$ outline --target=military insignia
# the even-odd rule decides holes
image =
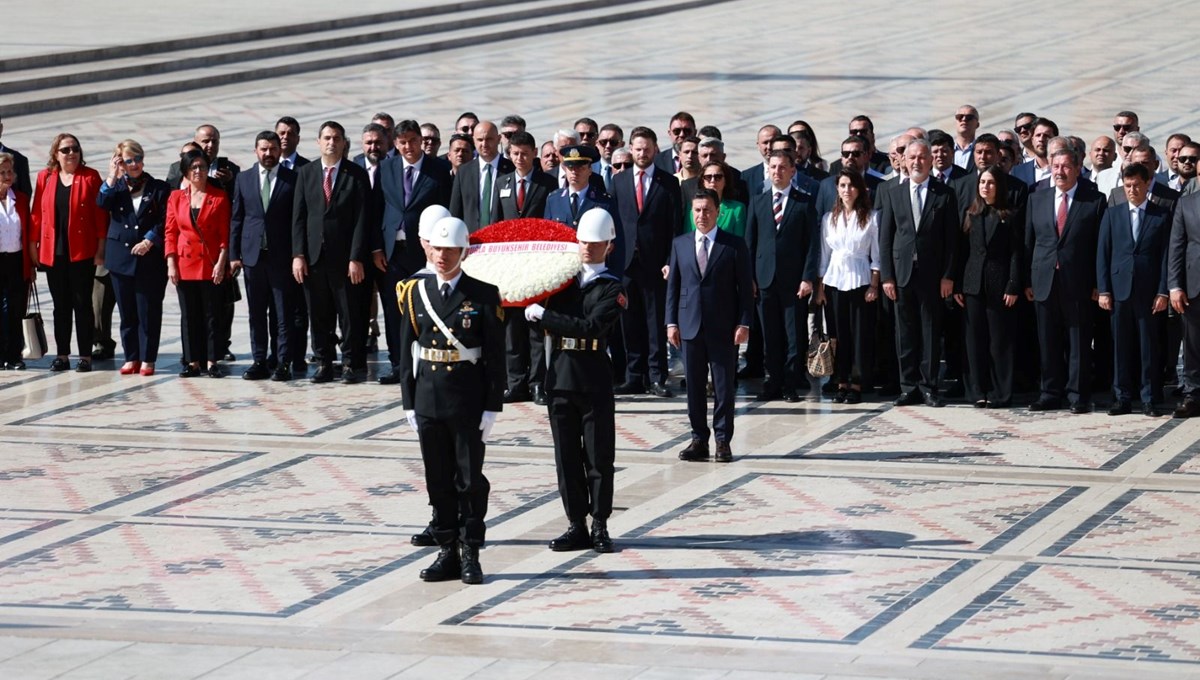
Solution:
[[[580,160],[584,160],[579,152],[578,148],[572,148],[569,153],[565,160],[571,160],[569,161]]]
[[[619,293],[617,300],[619,305],[623,308],[627,308],[628,300],[624,293]]]
[[[471,319],[469,316],[462,318],[461,327],[465,330],[469,330],[471,326]]]
[[[463,302],[460,309],[464,315],[471,314],[475,312],[473,305],[471,301],[468,300]]]

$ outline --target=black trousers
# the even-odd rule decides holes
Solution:
[[[305,290],[312,329],[312,342],[314,358],[318,364],[331,365],[337,357],[337,348],[334,338],[340,319],[343,332],[344,365],[356,369],[366,369],[365,349],[367,328],[366,319],[368,307],[369,278],[356,285],[350,283],[345,266],[318,261],[316,265],[310,265],[308,275],[305,280]]]
[[[159,267],[151,271],[144,271],[151,268],[139,268],[133,276],[111,272],[113,290],[120,313],[120,335],[125,361],[156,362],[160,343],[164,300],[167,281],[166,271]]]
[[[0,361],[9,362],[21,361],[24,344],[22,320],[26,309],[28,290],[23,273],[25,255],[21,252],[0,253],[0,302],[3,306],[4,314],[0,328]]]
[[[291,315],[287,311],[296,308],[296,298],[302,294],[289,268],[266,262],[266,254],[262,253],[258,265],[244,267],[247,304],[252,356],[255,361],[266,363],[269,355],[275,355],[281,364],[292,365],[304,359],[302,346],[295,342]]]
[[[519,309],[505,315],[506,354],[507,388],[514,390],[527,390],[533,386],[543,384],[546,374],[544,333],[535,328],[531,327]]]
[[[112,328],[113,314],[116,303],[116,297],[111,272],[94,278],[92,295],[93,315],[95,326],[93,337],[94,349],[115,350],[116,343],[112,336]]]
[[[183,345],[183,359],[185,363],[198,363],[201,369],[205,368],[207,362],[215,362],[220,358],[218,341],[219,337],[220,310],[224,302],[224,294],[219,286],[207,279],[196,281],[179,281],[176,287],[179,299]]]
[[[1004,306],[1002,292],[990,291],[983,294],[964,294],[965,308],[966,351],[968,362],[967,388],[971,399],[1006,403],[1012,400],[1014,376],[1014,340],[1016,324],[1016,309]]]
[[[875,364],[874,383],[882,387],[899,386],[899,371],[896,348],[896,322],[895,303],[881,294],[878,301],[872,304],[876,321]]]
[[[418,435],[425,471],[427,493],[433,510],[431,526],[433,536],[439,545],[451,545],[457,540],[472,546],[481,546],[485,539],[485,523],[490,485],[482,470],[485,449],[478,420],[451,420],[431,418],[417,414]]]
[[[829,301],[828,307],[837,340],[833,378],[835,382],[870,386],[874,362],[875,338],[875,305],[865,301],[866,286],[844,291],[827,286],[825,290]]]
[[[1123,302],[1114,302],[1111,319],[1111,331],[1114,345],[1113,382],[1113,392],[1116,400],[1133,401],[1136,394],[1143,404],[1155,404],[1163,402],[1161,326],[1160,322],[1165,313],[1152,314],[1152,301],[1131,298]]]
[[[1200,398],[1200,296],[1189,299],[1182,318],[1184,326],[1183,339],[1183,370],[1180,381],[1185,394],[1194,398]]]
[[[797,297],[795,290],[784,290],[780,285],[773,285],[759,290],[759,300],[758,309],[762,324],[767,378],[767,383],[770,387],[799,391],[808,389],[808,384],[805,361],[807,345],[807,329],[808,297],[802,300]]]
[[[371,263],[365,265],[369,271],[365,285],[369,286],[372,277],[378,293],[379,304],[383,311],[385,327],[384,334],[387,345],[388,358],[392,368],[397,371],[402,363],[403,353],[409,349],[402,347],[400,329],[404,317],[400,314],[396,292],[396,285],[413,274],[404,263],[405,246],[400,242],[396,242],[391,258],[387,262],[387,271],[381,271]],[[370,311],[364,317],[365,324]],[[362,331],[368,331],[365,326]]]
[[[611,515],[612,509],[615,466],[615,407],[611,389],[604,393],[554,392],[550,397],[548,409],[554,443],[558,485],[565,512],[570,521],[582,523],[589,514],[595,519],[605,520]]]
[[[623,315],[623,322],[627,370],[627,380],[631,382],[646,382],[665,383],[669,377],[668,357],[666,347],[665,313],[666,299],[666,283],[659,272],[644,272],[635,262],[626,272],[628,283],[626,290],[629,303]]]
[[[733,329],[731,328],[725,340],[718,343],[709,342],[702,331],[694,340],[683,340],[682,346],[685,369],[688,415],[693,437],[707,442],[710,432],[707,420],[707,377],[711,371],[714,389],[714,406],[713,429],[716,441],[726,443],[730,442],[734,433],[734,406],[736,386],[737,356],[738,347],[733,344]]]
[[[54,308],[54,335],[58,356],[69,356],[71,347],[71,327],[73,318],[81,357],[90,357],[93,343],[94,324],[92,300],[95,266],[92,259],[74,262],[59,259],[46,271],[47,281]]]
[[[918,389],[925,393],[937,394],[944,305],[940,292],[940,279],[935,276],[923,276],[915,266],[908,285],[897,287],[897,297],[895,301],[896,321],[896,345],[902,392],[909,393]]]
[[[1060,275],[1057,271],[1049,295],[1045,301],[1035,301],[1041,357],[1041,398],[1059,400],[1066,398],[1072,404],[1089,402],[1091,394],[1092,307],[1096,304],[1088,297],[1082,299],[1072,298],[1065,294]]]

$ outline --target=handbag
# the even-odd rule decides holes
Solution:
[[[807,356],[807,370],[810,375],[817,378],[830,376],[833,372],[836,347],[836,338],[829,337],[825,332],[824,328],[823,309],[815,315],[814,329],[810,337]]]
[[[31,284],[30,289],[30,297],[33,302],[32,307],[34,311],[29,312],[24,315],[22,322],[24,345],[22,356],[27,359],[39,359],[45,356],[48,344],[43,320],[40,310],[40,302],[38,296],[36,284]]]

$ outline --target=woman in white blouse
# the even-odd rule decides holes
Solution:
[[[814,304],[830,303],[834,326],[832,335],[837,338],[833,378],[837,385],[834,401],[838,403],[860,403],[864,375],[873,368],[875,302],[878,298],[879,278],[878,212],[874,211],[862,175],[844,169],[837,174],[838,200],[831,211],[823,216],[821,227],[822,239],[821,280]]]
[[[0,368],[12,370],[22,370],[26,367],[22,357],[23,344],[22,321],[27,301],[28,287],[34,276],[33,262],[23,245],[26,241],[30,224],[29,197],[16,189],[17,181],[14,158],[10,153],[0,152],[0,298],[6,311],[5,317],[0,324]]]

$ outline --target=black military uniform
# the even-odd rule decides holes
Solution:
[[[443,549],[436,564],[421,575],[426,580],[442,580],[458,576],[459,555],[453,550],[457,541],[462,547],[462,577],[465,582],[482,582],[482,573],[469,579],[466,566],[472,562],[478,571],[478,550],[485,538],[485,518],[490,485],[482,471],[484,448],[480,426],[484,411],[501,412],[505,377],[503,313],[498,288],[463,274],[443,298],[436,275],[415,280],[412,284],[399,287],[406,322],[401,327],[402,347],[410,348],[415,340],[420,346],[402,354],[401,379],[403,407],[415,413],[430,503],[433,507],[433,537]],[[474,361],[464,359],[458,348],[440,331],[431,313],[435,313],[467,352],[478,354]],[[433,309],[426,309],[421,293],[423,286]]]
[[[554,441],[559,490],[570,525],[568,532],[550,544],[553,550],[574,550],[592,546],[599,552],[611,552],[612,546],[605,523],[612,512],[615,447],[615,412],[611,362],[607,352],[606,340],[618,322],[626,301],[621,282],[611,273],[603,271],[581,283],[577,281],[549,299],[538,325],[550,338],[550,359],[546,380],[549,397],[549,415]],[[592,536],[588,537],[586,523],[588,513],[593,517]]]

